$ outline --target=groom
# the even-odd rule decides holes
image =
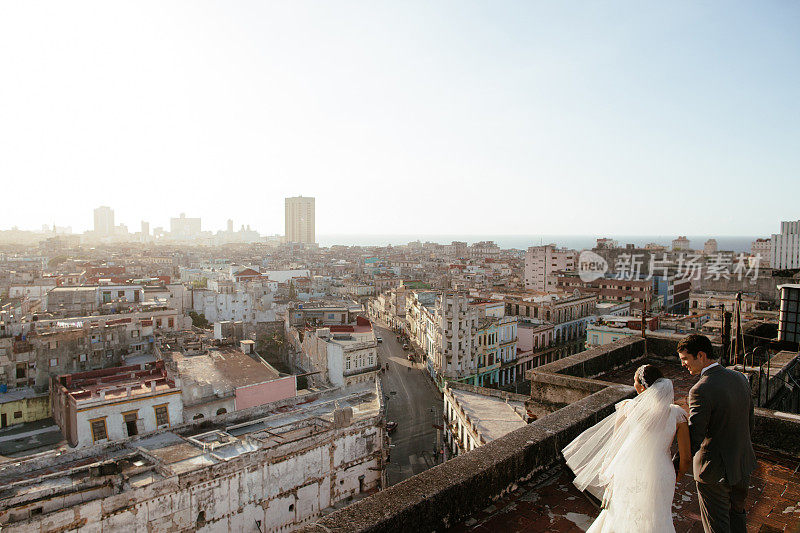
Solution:
[[[692,334],[679,341],[677,349],[681,363],[691,374],[701,376],[688,394],[689,414],[689,428],[693,461],[693,473],[697,488],[703,526],[706,533],[746,532],[744,507],[750,475],[757,465],[751,442],[754,412],[749,382],[743,374],[723,367],[716,360],[710,340],[702,335]]]

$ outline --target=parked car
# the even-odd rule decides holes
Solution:
[[[412,362],[414,362],[414,355],[413,353],[409,353],[407,356],[407,359]]]
[[[394,421],[388,421],[386,424],[386,428],[388,433],[390,434],[394,432],[397,428],[398,424]]]
[[[382,337],[380,335],[376,335],[376,340],[378,343],[382,343],[383,341],[382,342]]]
[[[407,343],[403,344],[403,350],[408,350],[409,349],[409,345]]]

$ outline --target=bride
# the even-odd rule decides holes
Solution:
[[[574,483],[581,491],[586,490],[601,499],[603,510],[586,533],[662,533],[674,533],[671,509],[677,477],[670,456],[670,447],[677,436],[680,459],[677,479],[681,479],[691,467],[690,441],[686,412],[674,403],[673,382],[663,377],[659,369],[652,365],[643,365],[635,372],[634,385],[638,394],[636,398],[618,403],[614,413],[580,435],[562,451],[567,463],[576,476]]]

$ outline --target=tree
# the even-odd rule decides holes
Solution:
[[[199,328],[203,329],[207,329],[210,327],[210,323],[202,313],[199,314],[194,311],[190,311],[188,314],[192,320],[192,325]]]
[[[63,255],[59,255],[52,258],[48,261],[48,266],[52,268],[54,268],[65,262],[67,259],[67,257]]]
[[[267,355],[279,357],[285,344],[285,339],[282,331],[274,331],[261,339],[261,344],[259,351]]]

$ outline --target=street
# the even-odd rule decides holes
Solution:
[[[412,363],[406,359],[409,352],[403,350],[402,344],[397,342],[395,334],[392,330],[375,324],[375,330],[384,340],[378,345],[379,361],[384,365],[388,362],[388,369],[382,376],[383,393],[387,399],[387,420],[397,422],[398,427],[390,436],[390,461],[387,467],[388,484],[393,485],[437,464],[434,454],[437,434],[434,424],[441,424],[442,400],[438,391],[419,362]]]

